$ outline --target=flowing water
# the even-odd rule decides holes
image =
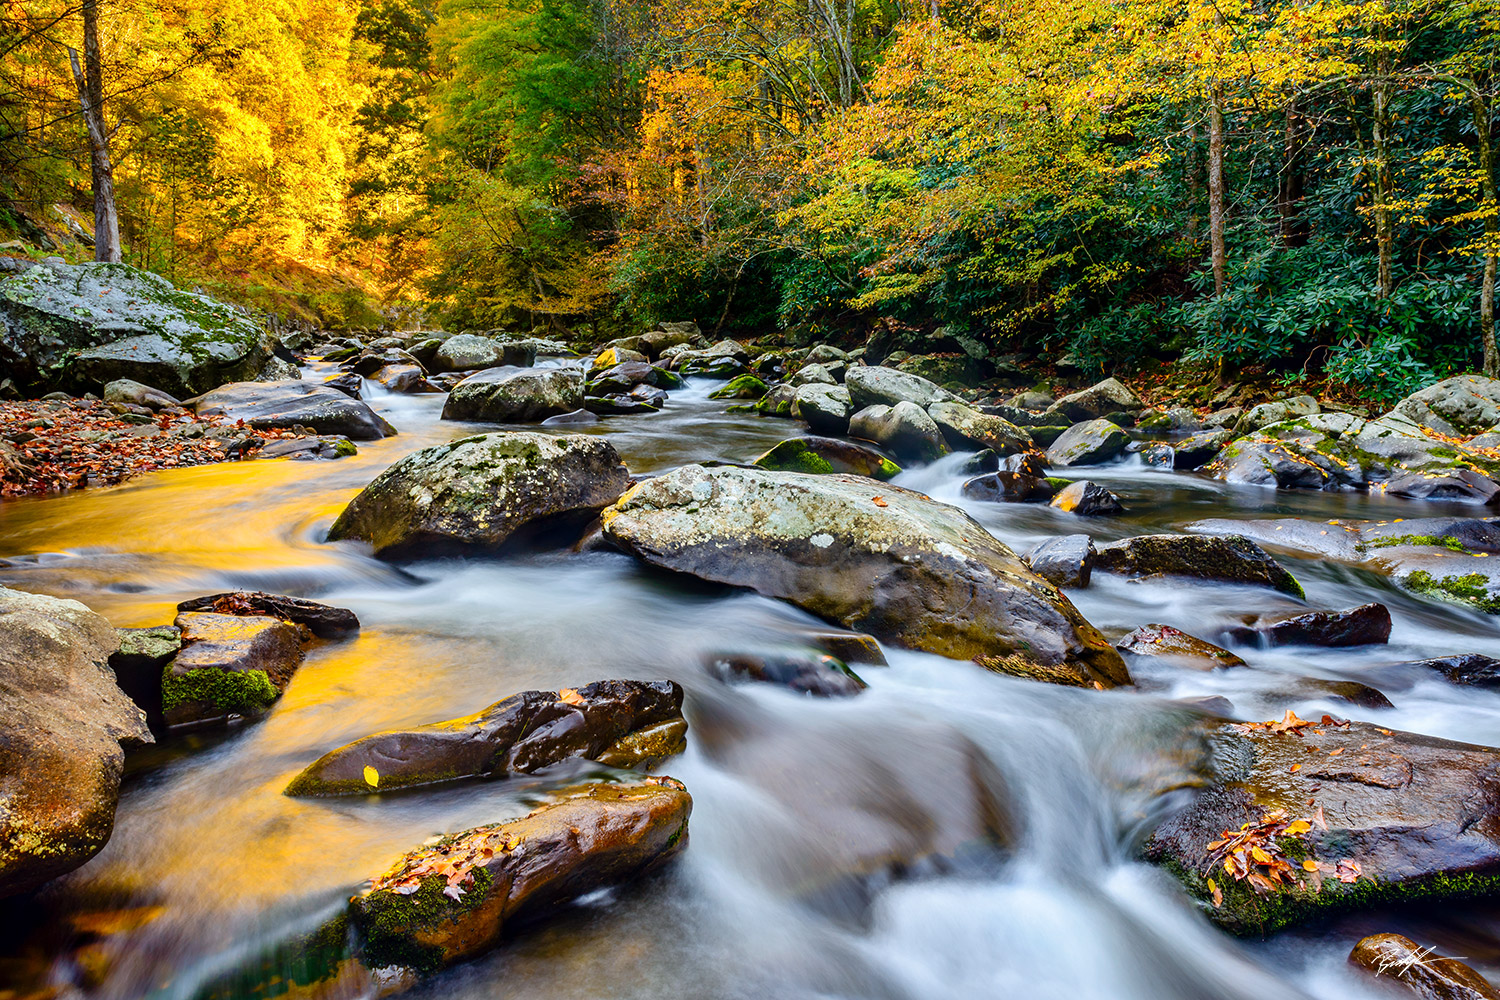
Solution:
[[[680,864],[646,883],[589,897],[554,921],[417,988],[416,998],[1007,998],[1090,1000],[1384,996],[1344,966],[1354,939],[1381,929],[1407,932],[1491,974],[1500,973],[1500,906],[1460,903],[1358,917],[1254,944],[1228,938],[1194,911],[1167,876],[1133,859],[1133,851],[1185,776],[1181,736],[1193,716],[1174,700],[1223,695],[1242,719],[1329,713],[1490,746],[1500,742],[1500,693],[1421,680],[1387,692],[1395,709],[1362,709],[1298,689],[1298,678],[1357,679],[1378,664],[1458,652],[1500,653],[1494,619],[1404,595],[1380,578],[1315,560],[1286,559],[1316,608],[1384,601],[1396,620],[1389,648],[1240,650],[1251,668],[1214,674],[1136,673],[1142,690],[1096,693],[1017,680],[931,655],[888,649],[890,668],[862,670],[869,691],[847,700],[806,699],[768,685],[728,686],[703,673],[704,653],[793,642],[817,621],[782,602],[647,572],[625,555],[560,553],[387,566],[358,545],[320,541],[341,506],[388,464],[416,449],[486,428],[438,421],[441,396],[391,396],[370,385],[369,399],[402,433],[337,462],[265,461],[166,471],[114,487],[0,505],[0,583],[81,600],[123,627],[169,623],[178,600],[235,588],[295,593],[356,610],[364,628],[354,639],[318,645],[266,718],[221,734],[174,738],[132,757],[112,840],[99,856],[36,902],[1,910],[0,999],[9,972],[89,984],[99,997],[191,997],[198,986],[266,944],[332,914],[354,886],[430,836],[520,814],[538,778],[358,800],[297,800],[280,794],[290,777],[322,752],[373,731],[463,716],[521,689],[557,689],[609,677],[674,678],[688,690],[689,752],[664,766],[694,794],[691,845]],[[961,456],[904,473],[898,482],[963,507],[1018,551],[1043,537],[1086,530],[1100,540],[1168,529],[1208,516],[1415,517],[1474,510],[1365,496],[1274,493],[1126,463],[1087,471],[1122,496],[1127,516],[1090,522],[1046,507],[967,503],[960,498]],[[788,421],[730,414],[694,382],[657,415],[615,417],[584,432],[606,434],[635,473],[648,475],[701,459],[745,460],[799,429]],[[1103,575],[1072,599],[1111,638],[1150,621],[1208,635],[1244,614],[1292,608],[1294,602],[1267,589],[1177,582],[1132,582]],[[995,800],[1011,818],[1013,846],[1003,854],[961,845]],[[117,925],[92,952],[62,945],[101,910]],[[922,857],[894,877],[884,860]]]

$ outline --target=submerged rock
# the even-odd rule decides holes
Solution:
[[[1339,647],[1387,643],[1392,626],[1389,610],[1380,603],[1369,603],[1346,611],[1316,611],[1231,629],[1228,634],[1237,641],[1262,643],[1269,646],[1304,645]]]
[[[1032,571],[1056,587],[1069,587],[1086,588],[1090,583],[1094,562],[1097,554],[1092,540],[1088,535],[1074,534],[1048,539],[1039,543],[1022,557]]]
[[[783,441],[755,459],[751,464],[772,471],[789,471],[816,474],[839,473],[864,476],[880,480],[892,479],[902,468],[874,450],[852,442],[828,438],[810,436]]]
[[[86,862],[104,846],[112,832],[123,767],[123,747],[152,742],[145,715],[119,687],[107,660],[120,643],[114,627],[80,603],[0,587],[0,898],[27,891]]]
[[[177,604],[178,612],[213,612],[224,614],[268,616],[307,626],[312,633],[321,638],[332,639],[341,638],[360,629],[360,622],[353,611],[301,598],[258,592],[235,591],[190,599]]]
[[[857,477],[768,472],[758,469],[688,466],[640,484],[601,516],[605,535],[618,546],[653,565],[785,599],[824,618],[906,646],[961,659],[977,659],[993,669],[1069,683],[1110,687],[1130,682],[1118,654],[1060,593],[1030,572],[1012,552],[961,511],[907,490]]]
[[[499,367],[477,372],[454,386],[442,411],[442,419],[511,423],[533,423],[584,407],[583,376],[577,369],[552,368],[542,369]]]
[[[1349,956],[1350,963],[1364,969],[1378,979],[1382,978],[1402,984],[1413,996],[1428,1000],[1500,1000],[1500,992],[1474,970],[1463,962],[1436,954],[1432,949],[1419,946],[1412,940],[1397,934],[1383,933],[1365,937],[1355,944]]]
[[[199,397],[190,404],[199,417],[221,417],[230,422],[244,421],[246,425],[259,429],[282,428],[300,424],[321,434],[342,435],[356,441],[377,440],[395,433],[395,429],[363,402],[327,385],[303,380],[289,380],[268,383],[239,382],[221,386]]]
[[[539,534],[580,526],[621,495],[631,480],[614,448],[603,438],[584,435],[555,436],[528,432],[499,432],[468,437],[419,451],[393,464],[350,502],[329,530],[329,540],[356,539],[370,542],[380,558],[405,558],[454,552],[494,550],[535,539]]]
[[[1296,597],[1304,596],[1301,585],[1263,549],[1247,538],[1235,535],[1212,536],[1159,534],[1140,536],[1099,546],[1096,569],[1140,577],[1177,576],[1231,583],[1267,586]]]
[[[805,694],[823,697],[855,696],[866,688],[865,683],[840,660],[832,655],[789,652],[755,653],[737,652],[711,654],[705,658],[705,665],[710,672],[726,682],[745,681],[775,684]]]
[[[162,712],[168,726],[177,727],[221,723],[233,716],[249,717],[261,713],[279,697],[302,662],[303,654],[299,629],[277,618],[228,615],[204,612],[181,612],[173,623],[181,634],[182,648],[164,670],[162,678]]]
[[[1245,661],[1238,656],[1209,642],[1170,626],[1158,624],[1149,624],[1133,631],[1121,639],[1117,646],[1121,651],[1134,656],[1149,657],[1178,666],[1203,671],[1246,666]]]
[[[471,778],[496,778],[512,773],[528,773],[569,758],[582,757],[621,767],[642,766],[683,751],[687,726],[681,712],[683,690],[675,682],[610,680],[561,691],[528,691],[511,696],[472,716],[409,729],[374,734],[327,753],[301,772],[286,788],[287,795],[306,796],[365,794]]]
[[[1412,900],[1494,893],[1500,883],[1500,751],[1352,722],[1305,723],[1290,715],[1282,722],[1218,726],[1209,736],[1209,781],[1187,808],[1158,826],[1145,846],[1145,855],[1177,875],[1211,920],[1238,934],[1266,934],[1338,911]],[[1266,832],[1255,840],[1284,860],[1285,870],[1249,857],[1244,880],[1226,871],[1213,846],[1244,825]],[[1210,877],[1222,895],[1222,904],[1214,903]]]

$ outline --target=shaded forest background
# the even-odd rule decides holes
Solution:
[[[178,281],[328,328],[433,323],[450,327],[570,330],[600,337],[647,322],[691,317],[712,333],[854,344],[874,335],[887,350],[950,351],[983,361],[1045,352],[1088,368],[1122,370],[1173,357],[1317,376],[1391,399],[1443,373],[1496,365],[1492,300],[1500,241],[1494,138],[1500,102],[1500,6],[1492,0],[993,0],[262,0],[97,0],[105,98],[125,260]],[[13,253],[39,254],[90,229],[90,150],[66,49],[79,47],[81,0],[0,0],[0,237]]]

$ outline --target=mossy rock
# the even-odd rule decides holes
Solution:
[[[762,380],[754,375],[739,375],[732,379],[722,387],[709,394],[709,398],[716,399],[739,399],[758,400],[764,397],[768,390],[767,384]]]
[[[773,471],[787,471],[814,474],[842,473],[866,476],[880,480],[889,480],[901,472],[901,467],[873,449],[851,442],[819,437],[802,437],[783,441],[755,459],[751,464]]]

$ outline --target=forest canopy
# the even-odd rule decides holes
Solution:
[[[900,0],[369,0],[206,0],[4,0],[0,35],[0,228],[29,248],[48,226],[89,230],[90,144],[68,49],[80,49],[85,7],[97,13],[103,113],[111,148],[123,257],[129,263],[330,328],[424,320],[453,328],[609,329],[689,317],[711,332],[853,342],[877,335],[890,348],[957,351],[978,359],[1047,351],[1097,369],[1172,357],[1320,374],[1390,398],[1448,371],[1496,366],[1492,301],[1500,239],[1494,137],[1500,91],[1500,7],[1490,0],[1049,0],[907,3]]]

